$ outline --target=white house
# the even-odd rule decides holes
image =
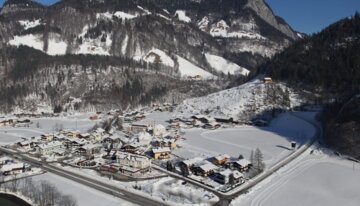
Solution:
[[[147,157],[129,153],[121,152],[117,154],[117,160],[120,166],[124,166],[133,168],[142,169],[140,170],[145,169],[151,167],[151,160]]]
[[[223,184],[228,184],[230,180],[230,176],[233,175],[233,184],[238,183],[243,181],[243,174],[238,171],[232,171],[229,169],[225,169],[227,170],[220,171],[215,173],[215,180],[220,183]]]
[[[60,142],[58,141],[55,141],[47,143],[37,145],[37,152],[41,153],[43,155],[50,155],[54,153],[54,151],[59,151],[63,146],[64,145]]]

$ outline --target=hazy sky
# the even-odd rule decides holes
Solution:
[[[317,32],[324,28],[330,24],[335,22],[340,19],[346,17],[353,15],[356,11],[360,11],[360,0],[266,0],[273,10],[275,14],[283,18],[296,30],[302,32],[308,33],[312,33]],[[58,0],[36,0],[44,4],[52,4]],[[3,4],[4,0],[0,0],[0,4]]]

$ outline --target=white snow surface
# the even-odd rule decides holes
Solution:
[[[177,16],[177,18],[181,21],[188,23],[191,22],[191,18],[187,16],[186,17],[186,12],[182,10],[178,10],[175,12],[175,16]]]
[[[96,15],[97,19],[105,19],[112,20],[113,17],[115,17],[119,18],[123,20],[129,20],[137,17],[139,15],[135,14],[136,15],[131,14],[121,11],[117,11],[114,13],[107,12],[103,13],[97,13]]]
[[[183,129],[185,140],[178,143],[181,147],[173,152],[175,154],[186,159],[197,157],[207,157],[216,156],[222,154],[227,154],[233,157],[237,157],[241,154],[249,160],[251,151],[259,148],[262,152],[264,156],[264,160],[267,167],[271,167],[293,152],[289,149],[292,141],[296,141],[299,145],[303,145],[307,141],[314,136],[316,130],[312,125],[296,116],[298,114],[284,113],[272,121],[269,127],[260,128],[251,126],[243,126],[231,128],[212,130],[196,129]]]
[[[181,74],[182,77],[193,77],[197,75],[199,75],[203,78],[206,79],[210,79],[215,78],[215,76],[201,68],[197,66],[185,59],[179,56],[177,56],[179,65],[179,70]]]
[[[130,206],[135,204],[130,203],[126,201],[98,191],[98,190],[93,189],[78,183],[50,173],[47,173],[39,176],[31,177],[36,181],[45,180],[53,184],[64,194],[73,196],[76,199],[79,206],[97,206],[101,205],[112,206]]]
[[[18,36],[14,36],[14,39],[10,40],[9,44],[14,46],[18,46],[22,45],[34,48],[35,49],[43,51],[44,47],[44,44],[39,35],[27,34],[28,35]],[[55,36],[49,39],[48,46],[47,54],[52,55],[64,55],[66,52],[67,47],[67,43],[57,38],[56,39],[56,34]]]
[[[224,58],[220,56],[213,55],[208,53],[206,53],[205,56],[209,64],[215,69],[219,72],[221,72],[225,74],[227,74],[229,73],[233,75],[236,74],[240,74],[246,76],[251,72],[245,68],[241,67],[238,65],[232,62],[231,62]]]
[[[295,206],[310,205],[317,205],[336,206],[340,205],[357,206],[360,201],[360,197],[357,192],[360,191],[360,165],[351,161],[334,156],[332,151],[322,148],[318,148],[318,144],[310,148],[303,154],[250,190],[249,193],[242,195],[232,201],[231,206],[286,206],[291,205]],[[313,150],[313,154],[309,153]]]
[[[10,40],[9,43],[10,45],[17,46],[23,45],[31,47],[35,49],[43,51],[43,42],[38,35],[28,34],[29,35],[18,36],[14,36],[14,39]]]
[[[189,117],[193,115],[206,113],[210,116],[215,117],[220,117],[233,118],[236,120],[243,120],[247,121],[252,118],[252,116],[273,108],[282,108],[287,109],[287,108],[299,105],[301,102],[296,94],[291,89],[280,83],[266,84],[259,80],[254,80],[240,86],[208,95],[203,97],[188,99],[182,102],[176,109],[175,116],[182,117]],[[289,92],[290,106],[280,100],[287,94],[287,90]],[[276,90],[276,99],[269,95],[274,93]]]
[[[19,22],[21,26],[23,26],[25,30],[32,28],[33,28],[42,24],[40,19],[38,19],[36,20],[31,21],[27,20],[21,20],[17,21]]]
[[[163,51],[158,49],[153,49],[149,51],[143,58],[144,61],[150,63],[159,63],[163,64],[167,66],[174,67],[175,64],[173,59],[169,56]]]

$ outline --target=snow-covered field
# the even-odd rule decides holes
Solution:
[[[359,205],[360,201],[360,197],[358,193],[360,190],[360,164],[351,162],[332,155],[331,151],[319,150],[313,147],[308,150],[298,158],[256,186],[247,194],[240,196],[232,202],[232,206],[259,206],[263,205],[270,206],[286,206],[291,205],[295,206],[308,205],[317,205],[336,206],[340,205],[353,206]],[[311,150],[316,150],[311,154]]]
[[[62,128],[70,130],[77,130],[81,132],[86,133],[90,129],[97,123],[101,120],[93,121],[89,119],[90,114],[83,114],[81,115],[75,115],[67,117],[40,118],[29,118],[33,122],[27,127],[0,127],[0,144],[5,144],[14,143],[19,141],[23,138],[28,138],[40,135],[46,133],[53,133]]]
[[[190,129],[182,130],[186,133],[184,136],[186,140],[178,143],[183,148],[176,149],[174,153],[184,158],[191,158],[197,156],[210,156],[222,154],[227,154],[237,158],[241,153],[245,158],[249,158],[251,151],[258,148],[263,152],[265,162],[268,167],[275,164],[288,155],[292,153],[292,150],[289,150],[291,141],[295,141],[300,144],[304,144],[308,140],[315,134],[316,130],[312,125],[305,121],[296,117],[289,113],[284,113],[274,120],[271,123],[269,127],[261,128],[249,126],[243,126],[234,128],[213,130],[212,131],[201,129]]]
[[[38,181],[45,180],[55,185],[63,194],[68,195],[72,195],[76,199],[79,206],[122,206],[135,205],[126,201],[98,191],[90,188],[78,183],[61,177],[50,173],[45,174],[33,177],[32,176],[33,180]]]

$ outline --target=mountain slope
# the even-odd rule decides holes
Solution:
[[[272,61],[262,67],[261,73],[265,72],[275,79],[290,82],[295,85],[316,91],[340,95],[345,93],[349,95],[357,92],[360,88],[360,18],[358,14],[353,17],[344,19],[330,26],[314,36],[307,37],[297,42],[278,55],[276,55]]]
[[[105,110],[109,108],[128,108],[151,103],[160,99],[178,102],[187,97],[201,96],[226,87],[229,83],[227,77],[234,75],[244,78],[259,65],[294,42],[297,37],[288,25],[275,16],[265,2],[246,0],[84,0],[62,0],[52,6],[45,6],[30,0],[7,0],[0,12],[0,33],[1,37],[0,52],[0,85],[2,110],[7,112],[15,110],[33,111],[39,104],[43,104],[50,110],[56,106],[67,105],[72,98],[82,100],[77,108],[83,110]]]

